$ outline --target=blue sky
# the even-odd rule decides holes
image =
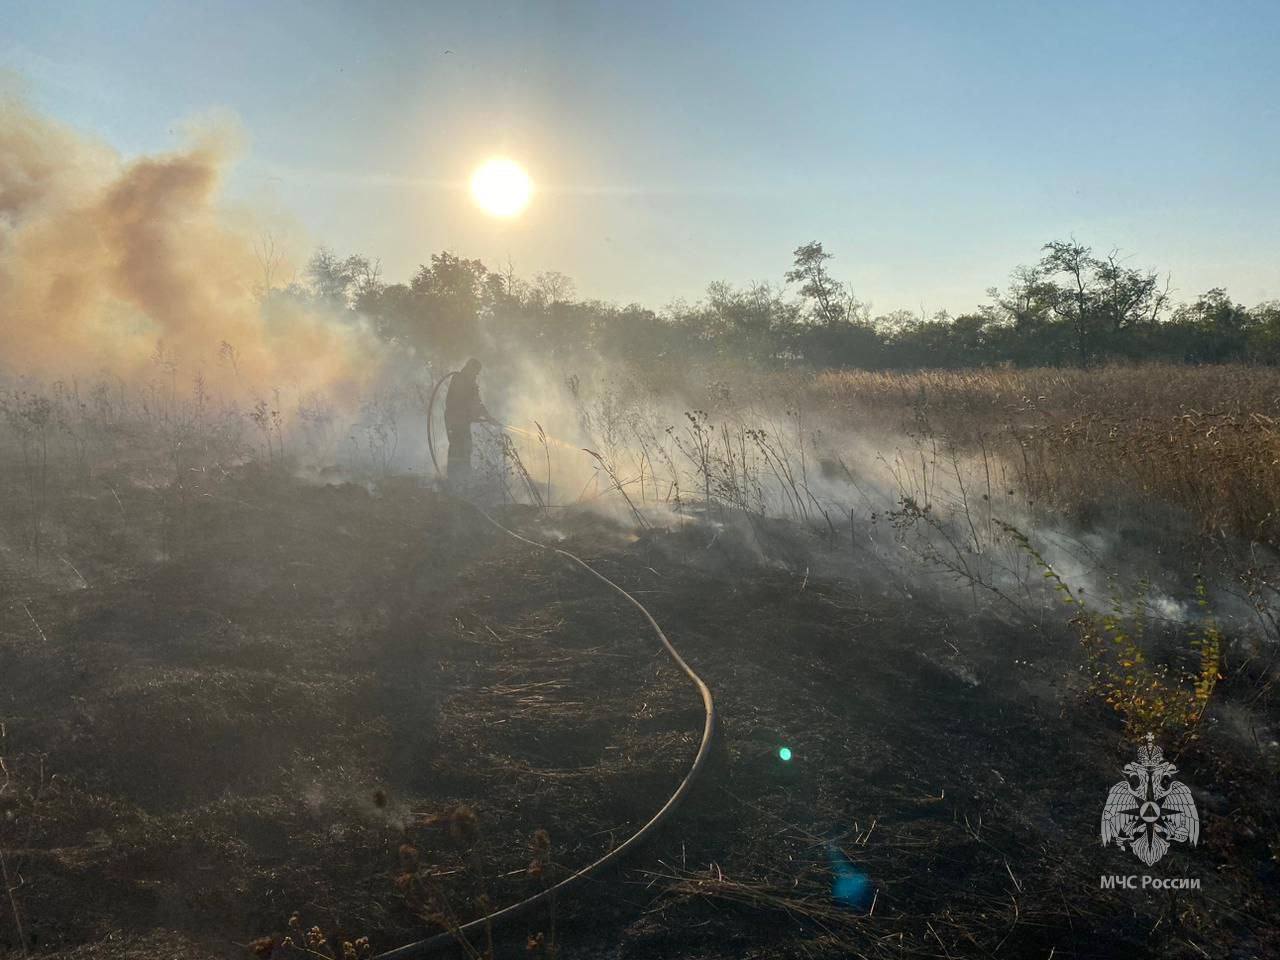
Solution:
[[[185,122],[214,113],[235,118],[246,144],[227,187],[230,199],[291,215],[308,241],[381,258],[389,279],[404,279],[433,252],[446,248],[527,274],[555,268],[574,278],[581,294],[659,306],[676,297],[697,298],[709,281],[780,280],[794,246],[818,238],[837,258],[832,268],[877,309],[969,310],[1048,240],[1070,235],[1170,273],[1179,299],[1221,284],[1246,304],[1280,296],[1280,4],[1269,2],[697,4],[274,3],[0,2],[0,67],[16,77],[34,106],[131,154],[180,147]],[[486,218],[461,189],[473,168],[496,152],[525,163],[540,190],[527,214],[512,223]]]

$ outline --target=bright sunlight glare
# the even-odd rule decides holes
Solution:
[[[532,182],[522,167],[510,159],[496,158],[487,161],[475,172],[471,180],[472,195],[479,206],[491,215],[504,218],[513,217],[523,211],[529,202],[532,192]]]

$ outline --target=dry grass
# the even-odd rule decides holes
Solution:
[[[1273,544],[1280,533],[1280,371],[1259,367],[1144,365],[1108,367],[1089,371],[1048,369],[897,373],[842,372],[819,375],[811,388],[816,402],[837,405],[857,422],[895,430],[926,418],[933,428],[962,445],[986,441],[1015,465],[1025,496],[1068,511],[1081,511],[1118,491],[1146,501],[1160,501],[1185,509],[1206,532],[1222,531]]]

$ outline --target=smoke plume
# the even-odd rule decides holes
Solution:
[[[12,373],[57,378],[105,373],[131,379],[161,363],[204,378],[228,394],[286,385],[353,396],[377,357],[377,342],[361,328],[289,298],[264,296],[263,267],[252,238],[219,204],[219,192],[233,148],[226,133],[199,133],[182,151],[123,160],[108,148],[38,114],[16,100],[0,100],[0,366]]]

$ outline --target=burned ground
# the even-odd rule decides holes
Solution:
[[[560,871],[587,863],[621,841],[665,801],[693,759],[702,718],[699,700],[631,607],[574,566],[505,537],[468,508],[406,478],[376,486],[307,483],[254,466],[188,483],[181,493],[111,478],[67,500],[40,576],[7,561],[0,617],[0,708],[16,811],[5,854],[22,881],[15,894],[35,952],[83,957],[244,956],[243,942],[282,929],[291,913],[384,950],[428,933],[393,887],[399,844],[414,842],[461,914],[473,914],[479,890],[447,834],[421,821],[463,803],[478,813],[486,894],[500,906],[538,889],[526,873],[532,832],[547,829]],[[721,717],[714,761],[675,820],[635,857],[556,904],[563,957],[1128,956],[1257,956],[1277,951],[1275,757],[1212,722],[1175,758],[1201,806],[1201,846],[1175,848],[1151,874],[1202,878],[1201,892],[1100,891],[1100,875],[1144,872],[1132,856],[1097,845],[1098,812],[1131,752],[1115,717],[1084,697],[1075,643],[921,591],[911,600],[873,580],[760,563],[700,525],[635,537],[585,513],[553,517],[513,506],[503,522],[580,554],[641,599],[714,691]],[[830,896],[833,849],[871,879],[875,905],[853,910]],[[498,955],[521,956],[526,933],[549,927],[545,912],[515,926]],[[1223,715],[1248,692],[1226,683],[1219,693]],[[18,950],[8,911],[0,922],[0,947]],[[795,532],[797,554],[832,549]]]

